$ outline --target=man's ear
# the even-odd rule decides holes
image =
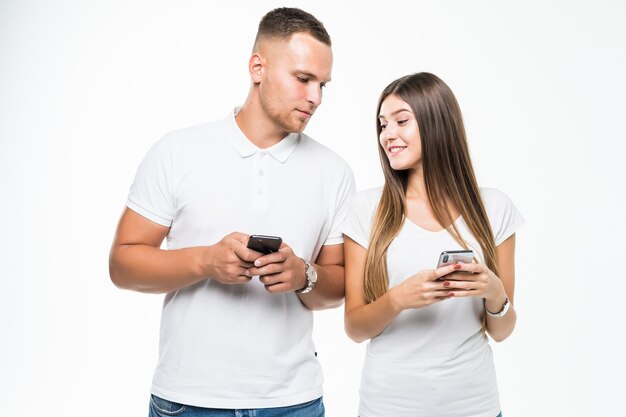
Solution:
[[[249,60],[249,72],[253,83],[257,84],[261,82],[262,75],[264,66],[264,59],[260,56],[258,52],[252,54]]]

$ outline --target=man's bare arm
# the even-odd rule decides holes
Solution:
[[[160,250],[161,243],[168,233],[169,229],[150,220],[131,210],[126,208],[120,220],[110,253],[109,264],[109,271],[111,279],[115,285],[121,288],[150,293],[165,293],[189,286],[210,277],[226,284],[242,284],[250,281],[245,272],[260,255],[256,252],[250,250],[245,247],[248,236],[241,233],[232,233],[214,245],[171,250]]]

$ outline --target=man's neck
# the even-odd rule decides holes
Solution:
[[[276,126],[276,125],[258,105],[258,100],[252,100],[249,96],[241,109],[235,117],[235,120],[238,126],[244,134],[253,144],[262,149],[270,147],[281,141],[285,137],[289,134]]]

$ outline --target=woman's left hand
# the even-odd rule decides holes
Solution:
[[[506,297],[505,289],[500,278],[493,273],[485,264],[469,263],[459,263],[455,265],[455,272],[440,278],[443,282],[444,287],[450,289],[450,295],[457,297],[465,297],[472,296],[485,298],[487,300],[497,300]]]

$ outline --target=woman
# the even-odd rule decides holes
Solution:
[[[515,232],[524,221],[506,195],[494,189],[479,189],[470,160],[460,109],[452,92],[442,80],[430,73],[418,73],[395,80],[382,92],[378,105],[378,148],[385,178],[384,187],[357,193],[345,227],[346,296],[345,323],[347,335],[357,343],[369,339],[360,388],[360,417],[471,416],[497,417],[500,410],[492,353],[485,332],[498,342],[504,340],[514,329],[516,314],[513,306]],[[473,249],[474,262],[452,264],[434,270],[441,251]]]

